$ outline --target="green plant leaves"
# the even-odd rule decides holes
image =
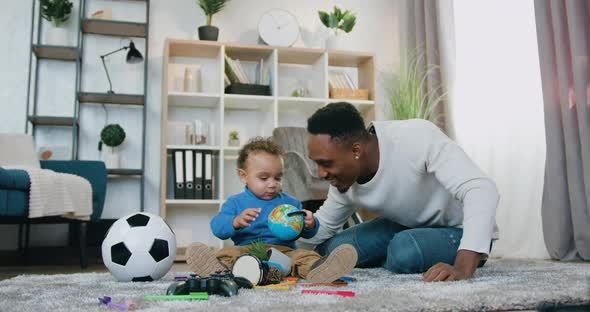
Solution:
[[[447,94],[440,85],[429,89],[427,84],[429,76],[439,70],[439,66],[431,64],[423,65],[425,61],[424,55],[414,52],[408,56],[407,61],[401,61],[397,75],[389,78],[387,90],[389,101],[391,106],[394,119],[399,120],[412,119],[416,118],[429,120],[436,123],[443,115],[436,113],[436,109],[443,101]]]
[[[207,17],[207,25],[211,25],[212,16],[217,13],[221,11],[229,0],[198,0],[199,5]]]
[[[250,243],[249,247],[247,249],[247,253],[251,255],[256,257],[262,261],[268,260],[269,258],[268,254],[263,242],[261,240],[257,240]]]
[[[199,4],[204,13],[208,15],[212,15],[217,13],[222,10],[228,0],[199,0]]]
[[[345,15],[342,20],[342,24],[338,27],[347,33],[349,33],[353,28],[355,24],[356,20],[355,16],[353,15]]]
[[[69,0],[40,0],[41,16],[48,21],[54,23],[56,27],[60,26],[69,19],[73,5]]]
[[[339,8],[335,6],[332,12],[330,13],[323,11],[318,11],[319,18],[323,25],[327,27],[335,30],[340,29],[348,33],[352,30],[355,25],[356,21],[356,17],[354,13],[348,10],[343,11]]]
[[[330,25],[330,16],[327,12],[323,11],[318,11],[319,16],[320,20],[324,26],[328,27],[326,28],[331,28]]]
[[[343,15],[340,9],[336,6],[334,6],[333,15],[333,16],[338,20],[342,19]]]
[[[103,128],[100,135],[101,137],[101,141],[108,146],[113,147],[119,146],[124,141],[126,136],[125,132],[122,127],[118,124],[109,124]]]

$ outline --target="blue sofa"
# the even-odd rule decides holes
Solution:
[[[80,246],[80,263],[82,268],[87,267],[86,248],[86,229],[87,221],[83,221],[58,217],[28,218],[29,194],[30,181],[28,175],[24,170],[10,169],[5,169],[0,166],[0,224],[19,224],[19,249],[22,249],[22,226],[25,225],[24,254],[26,262],[28,245],[30,224],[49,223],[66,223],[77,227],[78,231]],[[92,204],[93,212],[89,222],[97,221],[100,219],[103,209],[106,192],[107,176],[107,171],[103,162],[99,161],[85,161],[76,160],[72,161],[40,161],[42,169],[49,169],[57,172],[73,174],[80,176],[86,179],[90,182],[92,189]]]

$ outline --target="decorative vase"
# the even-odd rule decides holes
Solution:
[[[240,146],[240,140],[238,139],[229,139],[228,141],[228,145],[233,147]]]
[[[65,25],[58,27],[52,24],[47,26],[44,33],[44,38],[43,42],[47,45],[62,46],[66,46],[70,45],[69,30],[65,26]]]
[[[112,151],[114,152],[104,152],[102,155],[102,159],[105,164],[106,167],[110,169],[115,169],[120,168],[120,154],[116,152]]]
[[[344,33],[340,32],[330,32],[326,40],[326,49],[331,50],[345,50],[345,41],[346,39]]]
[[[191,66],[185,68],[183,86],[183,92],[193,92],[191,93],[199,92],[201,91],[200,66]]]
[[[76,45],[74,33],[75,33],[74,24],[70,18],[62,23],[57,27],[53,22],[49,22],[45,20],[42,21],[42,36],[41,40],[42,44],[46,45],[61,46],[72,46]]]
[[[217,41],[219,32],[219,31],[218,27],[205,25],[206,26],[200,26],[198,29],[199,39],[202,40]]]

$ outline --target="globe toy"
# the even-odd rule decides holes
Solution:
[[[150,281],[159,279],[169,271],[176,257],[176,241],[174,233],[165,221],[159,216],[147,213],[135,213],[119,219],[110,227],[102,244],[102,257],[104,263],[114,277],[119,281]]]
[[[287,204],[283,204],[274,208],[270,214],[268,220],[268,226],[272,233],[278,238],[285,241],[290,241],[296,239],[302,231],[304,226],[304,215],[305,213],[294,206]]]

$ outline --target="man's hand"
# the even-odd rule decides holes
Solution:
[[[448,264],[440,262],[431,267],[428,271],[423,274],[421,281],[431,282],[442,281],[452,281],[465,279],[470,278],[465,273]]]
[[[303,209],[303,210],[306,214],[304,218],[304,225],[305,229],[314,229],[316,225],[315,220],[315,219],[312,212],[308,210]]]
[[[250,225],[250,221],[251,222],[255,221],[261,211],[261,208],[247,208],[239,215],[235,217],[233,221],[233,225],[234,229],[238,229],[251,226]]]
[[[438,281],[452,281],[472,278],[480,259],[480,254],[476,252],[468,250],[459,250],[455,262],[454,266],[444,263],[438,263],[431,267],[428,271],[424,273],[421,279],[423,281],[429,282]]]

